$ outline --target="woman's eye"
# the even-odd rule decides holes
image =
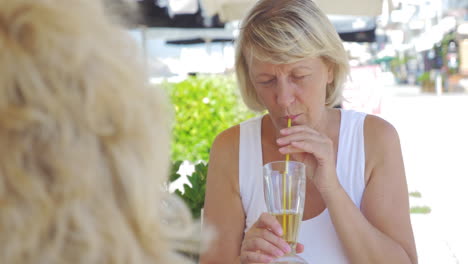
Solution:
[[[272,79],[264,81],[257,82],[262,85],[266,85],[271,84],[274,80],[275,79]]]
[[[293,76],[293,79],[298,80],[304,79],[306,76],[307,75],[300,75],[298,76]]]

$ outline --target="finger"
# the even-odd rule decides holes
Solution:
[[[283,137],[278,138],[276,141],[278,145],[282,146],[290,144],[291,142],[298,141],[310,141],[325,142],[327,138],[319,134],[313,134],[309,132],[305,131],[301,131],[297,133],[293,133]]]
[[[300,253],[304,252],[304,245],[300,243],[297,243],[296,246],[296,253]]]
[[[291,154],[304,152],[314,154],[315,158],[322,159],[328,157],[332,153],[333,149],[333,143],[328,139],[324,139],[323,142],[308,140],[296,141],[291,142],[289,145],[281,147],[279,150],[280,153],[285,154]]]
[[[267,213],[262,213],[261,215],[255,224],[255,227],[263,229],[268,229],[270,230],[278,236],[281,236],[283,233],[282,227],[276,219],[276,218],[271,215]]]
[[[252,251],[245,251],[247,252],[243,252],[240,257],[241,263],[270,263],[274,258],[274,257],[267,255],[264,254],[259,251],[258,252]]]
[[[289,245],[282,237],[278,236],[269,230],[267,229],[257,229],[250,234],[249,233],[249,237],[253,237],[256,238],[251,240],[260,239],[275,247],[275,249],[277,249],[281,250],[284,255],[284,253],[288,253],[292,250],[291,249]],[[260,246],[255,244],[253,248],[249,248],[247,243],[247,248],[247,249],[252,250],[256,250],[260,248],[255,248],[255,246]],[[278,256],[277,251],[276,253],[270,250],[274,256]],[[249,240],[246,240],[246,242],[249,242]],[[269,247],[268,244],[267,247]]]
[[[303,152],[315,154],[314,155],[314,156],[318,155],[320,151],[320,148],[322,148],[322,144],[317,142],[296,141],[295,141],[290,144],[286,146],[279,148],[279,152],[284,155],[286,154],[305,153]]]
[[[280,130],[280,134],[284,135],[288,135],[291,134],[305,131],[312,134],[319,135],[321,134],[316,130],[308,126],[304,125],[299,125],[297,126],[293,126],[288,128],[284,128]]]
[[[242,249],[245,252],[257,252],[259,251],[263,253],[272,257],[278,257],[282,256],[287,252],[285,252],[265,239],[257,237],[257,238],[246,240],[244,241]]]
[[[330,139],[326,139],[324,142],[308,141],[305,140],[301,141],[295,141],[291,142],[290,146],[294,149],[298,149],[303,151],[304,152],[313,153],[316,157],[317,158],[324,157],[331,153],[333,149],[333,144]]]

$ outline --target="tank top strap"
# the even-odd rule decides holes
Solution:
[[[240,124],[239,155],[239,186],[241,195],[242,203],[246,217],[245,232],[251,227],[262,213],[267,211],[263,195],[263,184],[262,169],[263,165],[261,139],[261,125],[263,116],[259,116],[248,120]]]
[[[364,123],[366,114],[352,110],[341,110],[341,120],[337,161],[337,174],[341,184],[357,207],[360,208],[362,196],[365,186],[365,157],[364,134]]]

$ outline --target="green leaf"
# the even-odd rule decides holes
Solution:
[[[171,168],[169,178],[169,182],[173,182],[180,178],[181,175],[177,173],[182,163],[182,161],[175,161],[174,163],[173,161]]]
[[[190,184],[184,184],[183,186],[184,194],[178,190],[174,191],[187,205],[190,209],[194,218],[199,218],[201,210],[204,205],[204,200],[206,188],[206,177],[208,165],[203,162],[201,162],[195,165],[195,170],[192,174],[187,176]]]

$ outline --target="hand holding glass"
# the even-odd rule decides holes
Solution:
[[[303,215],[305,195],[305,185],[306,181],[305,172],[305,164],[294,161],[276,161],[264,165],[263,169],[264,183],[264,193],[266,205],[269,213],[273,215],[278,221],[282,227],[283,231],[283,239],[291,246],[292,252],[277,259],[271,263],[288,263],[307,264],[307,262],[296,254],[296,247],[298,234]]]

